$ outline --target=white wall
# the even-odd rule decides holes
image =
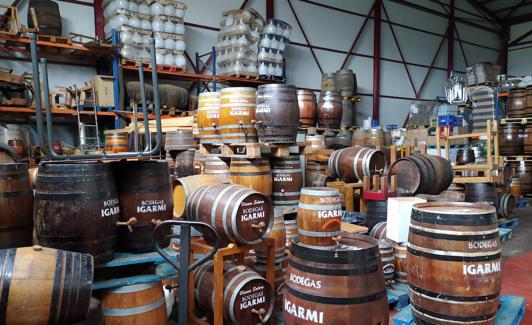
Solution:
[[[509,48],[508,57],[508,74],[516,76],[532,75],[532,60],[530,59],[532,56],[532,43],[528,44],[513,46]],[[529,22],[521,24],[511,26],[510,35],[510,42],[514,40],[532,29],[532,22]],[[532,42],[532,36],[528,36],[528,37],[519,42]]]

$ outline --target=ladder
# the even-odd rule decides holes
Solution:
[[[99,134],[98,119],[96,103],[96,97],[95,88],[93,84],[91,87],[91,94],[92,94],[90,98],[85,97],[83,101],[83,107],[88,103],[92,103],[93,108],[93,112],[94,124],[86,124],[81,122],[81,94],[87,90],[78,90],[74,84],[74,88],[76,96],[76,112],[78,124],[79,137],[80,149],[83,151],[96,150],[100,150],[100,143]],[[95,131],[95,136],[87,136],[87,131],[91,130],[91,129]]]

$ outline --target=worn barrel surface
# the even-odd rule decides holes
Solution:
[[[327,91],[321,93],[319,101],[317,107],[317,123],[319,128],[339,129],[340,127],[342,115],[342,100],[338,92],[332,91]]]
[[[284,157],[274,158],[272,164],[273,164],[272,173],[272,205],[277,206],[285,207],[292,206],[296,206],[299,201],[301,188],[303,187],[303,173],[299,156],[290,156]]]
[[[498,136],[499,146],[499,153],[502,155],[514,156],[518,155],[522,155],[524,152],[524,129],[522,125],[518,123],[512,123],[499,126]]]
[[[252,159],[235,157],[231,159],[230,170],[230,178],[232,183],[248,187],[253,190],[257,191],[269,197],[272,193],[272,173],[270,163],[267,158],[254,158]]]
[[[296,89],[293,85],[275,84],[267,84],[258,86],[256,105],[256,114],[258,141],[264,143],[294,143],[296,139],[299,123],[299,109]]]
[[[128,132],[107,132],[105,135],[105,153],[112,153],[127,152],[129,147],[128,142]]]
[[[204,92],[199,95],[198,103],[197,118],[200,143],[221,143],[221,132],[219,124],[220,104],[220,92]]]

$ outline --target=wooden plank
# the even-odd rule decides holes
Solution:
[[[2,81],[18,85],[20,85],[24,83],[24,79],[23,76],[17,75],[4,71],[0,71],[0,81]]]
[[[341,230],[350,233],[365,233],[369,230],[367,229],[369,228],[361,226],[344,222],[341,222]]]

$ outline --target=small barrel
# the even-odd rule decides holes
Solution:
[[[342,115],[341,120],[340,127],[349,127],[353,125],[353,102],[349,99],[342,99]],[[351,143],[351,137],[348,142]]]
[[[366,221],[368,228],[371,232],[375,226],[379,223],[387,221],[387,200],[366,200]]]
[[[289,248],[292,244],[293,241],[298,241],[299,237],[297,221],[296,219],[285,219],[284,221],[286,236],[286,247]]]
[[[523,195],[532,194],[532,162],[524,161],[519,161],[514,163],[516,174],[519,178],[521,187],[521,191]]]
[[[308,187],[315,187],[314,182],[318,177],[323,176],[322,178],[327,178],[327,165],[322,163],[316,162],[307,161],[305,168],[305,186]]]
[[[283,258],[286,254],[286,243],[287,239],[285,227],[283,214],[279,213],[274,215],[273,221],[273,225],[268,235],[268,238],[272,238],[274,240],[275,258]],[[267,257],[267,250],[262,248],[255,248],[255,254],[258,260],[262,260],[265,261]]]
[[[167,151],[180,150],[184,150],[193,149],[197,147],[197,143],[193,136],[193,131],[190,129],[179,129],[175,131],[167,131],[165,136],[165,140],[164,149]]]
[[[128,285],[104,291],[101,298],[101,305],[106,325],[133,324],[143,324],[164,325],[168,324],[166,302],[162,284],[158,281],[152,283]]]
[[[256,125],[258,138],[259,142],[266,143],[294,143],[296,139],[299,123],[299,109],[297,95],[295,86],[280,84],[266,84],[258,86],[256,104]]]
[[[225,160],[219,157],[215,156],[208,156],[205,161],[205,165],[204,169],[203,174],[208,175],[216,176],[222,183],[230,183],[230,170],[229,163]]]
[[[105,153],[112,153],[127,152],[129,151],[128,138],[128,132],[121,132],[113,131],[115,132],[105,131]]]
[[[301,166],[300,157],[298,156],[290,156],[286,157],[273,158],[272,181],[272,204],[275,206],[285,207],[296,206],[299,201],[301,188],[303,187],[303,174]]]
[[[519,118],[525,116],[525,111],[527,107],[526,98],[527,97],[525,89],[513,89],[515,90],[510,90],[507,101],[508,115],[509,118]]]
[[[334,151],[328,159],[328,168],[331,176],[339,178],[346,182],[356,182],[363,179],[363,176],[370,176],[380,172],[383,172],[387,164],[383,152],[366,147],[361,147],[355,146]]]
[[[527,125],[524,130],[524,142],[523,140],[524,148],[524,153],[528,155],[532,154],[532,125]]]
[[[180,178],[179,178],[173,182],[173,192],[174,212],[178,218],[184,215],[186,206],[187,198],[197,189],[202,186],[211,185],[220,183],[220,179],[213,175],[194,175]]]
[[[456,161],[456,165],[463,165],[475,163],[475,154],[473,150],[469,148],[463,148],[457,150]]]
[[[7,164],[0,164],[0,209],[2,216],[0,219],[0,249],[27,246],[31,245],[32,241],[33,225],[33,191],[31,187],[30,182],[27,164],[23,163],[9,163]]]
[[[313,91],[305,90],[298,90],[297,95],[299,111],[300,125],[302,127],[314,127],[316,124],[317,106],[315,93]]]
[[[368,147],[375,148],[378,146],[384,146],[384,133],[381,127],[376,127],[378,128],[372,128],[366,131],[365,137],[365,141],[364,145]]]
[[[497,209],[497,195],[496,188],[495,184],[491,183],[465,183],[464,186],[465,198],[465,202],[478,203],[489,204]]]
[[[387,223],[385,222],[380,222],[374,225],[369,233],[370,236],[378,240],[384,240],[388,238],[386,237],[387,231]]]
[[[413,206],[410,224],[407,259],[409,293],[413,316],[416,323],[448,324],[493,324],[499,303],[498,299],[501,287],[501,249],[495,208],[489,205],[466,203],[421,203]]]
[[[383,271],[385,281],[390,281],[395,279],[395,261],[394,248],[393,244],[388,241],[380,240],[379,243],[379,249],[380,255],[381,267]]]
[[[344,97],[348,97],[353,96],[356,90],[357,84],[356,80],[356,76],[351,69],[341,69],[335,72],[335,79],[336,89],[340,94],[340,95]]]
[[[195,151],[191,149],[187,150],[166,151],[166,160],[168,163],[169,172],[172,179],[189,176],[194,174],[194,159]]]
[[[90,254],[94,256],[95,263],[100,264],[111,260],[115,251],[116,237],[116,223],[119,218],[119,200],[112,173],[111,164],[103,163],[84,163],[71,162],[67,163],[40,163],[35,189],[34,211],[33,209],[36,236],[40,245],[65,250]]]
[[[337,241],[334,238],[339,235],[340,231],[342,210],[340,193],[337,189],[328,187],[306,187],[301,189],[300,203],[299,201],[297,216],[298,232],[300,236],[300,242],[303,244],[321,246],[330,246],[335,245]]]
[[[516,200],[514,196],[512,194],[504,192],[498,192],[497,195],[497,204],[499,216],[506,218],[513,214],[514,210],[516,206]]]
[[[518,200],[520,199],[522,194],[521,185],[519,177],[512,177],[509,186],[510,193],[513,195],[516,200]]]
[[[388,324],[388,305],[384,278],[379,259],[379,250],[377,241],[371,237],[355,234],[342,233],[341,245],[330,248],[307,246],[299,242],[295,242],[290,249],[290,257],[285,281],[283,317],[285,325],[314,324],[324,324],[328,325],[343,324]]]
[[[322,74],[321,83],[321,92],[331,91],[336,92],[336,74],[334,73],[324,73]]]
[[[253,124],[256,119],[255,113],[256,111],[256,89],[245,87],[230,87],[222,89],[220,96],[220,107],[219,122],[223,143],[246,143],[257,142],[257,131]]]
[[[305,138],[306,149],[309,148],[315,150],[326,149],[326,140],[324,135],[306,135]]]
[[[230,170],[230,178],[232,183],[248,187],[253,190],[257,191],[269,197],[272,193],[272,173],[269,161],[267,158],[241,158],[235,157],[231,159]]]
[[[215,228],[220,236],[223,243],[254,244],[262,242],[262,238],[267,237],[272,227],[272,218],[273,210],[269,198],[262,194],[240,185],[217,184],[201,187],[192,193],[192,195],[187,199],[186,210],[187,220],[206,222]],[[203,234],[208,243],[213,243],[213,239],[209,233]]]
[[[89,310],[92,287],[94,264],[92,255],[36,246],[0,250],[0,282],[2,286],[2,304],[0,304],[0,316],[3,323],[16,325],[37,324],[73,324],[86,318]]]
[[[225,322],[229,324],[254,324],[267,323],[272,314],[274,305],[274,290],[267,281],[256,272],[245,266],[225,262],[223,266],[223,281],[224,285],[223,290],[223,313]],[[211,260],[200,266],[195,272],[195,281],[194,288],[195,298],[200,308],[206,315],[209,320],[213,321],[214,282],[214,262]]]
[[[406,243],[398,244],[400,243],[394,243],[393,247],[395,260],[394,264],[395,270],[395,280],[400,283],[407,283],[407,265],[406,261],[407,255],[407,247]]]
[[[121,251],[135,253],[143,253],[153,251],[154,247],[153,229],[157,223],[173,219],[173,208],[172,189],[166,161],[149,160],[151,161],[122,161],[114,164],[113,169],[120,205],[120,222],[127,222],[132,218],[136,218],[136,222],[131,225],[133,231],[124,226],[119,227],[117,249]],[[169,229],[165,234],[169,234]]]
[[[20,158],[24,158],[27,156],[27,152],[25,143],[23,140],[11,139],[9,140],[8,141],[8,145],[16,152],[19,157]]]
[[[508,123],[510,124],[501,125],[498,132],[499,150],[499,155],[509,156],[513,156],[522,155],[524,151],[524,139],[523,132],[524,130],[522,125],[517,123]]]
[[[367,130],[363,129],[359,128],[361,129],[357,129],[353,132],[352,139],[352,145],[355,146],[365,146],[367,133]]]
[[[221,130],[219,126],[220,102],[220,92],[203,92],[205,93],[200,93],[198,101],[197,119],[200,142],[208,144],[215,143],[221,143]]]
[[[319,101],[317,107],[317,121],[318,127],[322,128],[335,129],[339,129],[341,121],[342,115],[342,100],[338,92],[331,91],[327,91],[321,93]]]

